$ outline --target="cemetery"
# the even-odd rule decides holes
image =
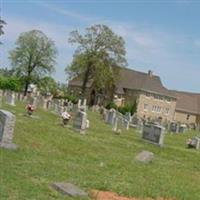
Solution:
[[[0,149],[1,186],[0,191],[2,199],[84,199],[104,199],[109,197],[115,199],[123,199],[134,198],[139,200],[144,198],[155,199],[158,197],[165,199],[188,199],[199,200],[200,191],[200,176],[199,172],[200,160],[200,155],[199,144],[200,146],[199,132],[188,130],[182,134],[172,134],[157,124],[144,124],[139,120],[134,118],[128,114],[124,115],[113,109],[100,111],[97,107],[93,108],[87,107],[85,101],[74,104],[70,103],[64,108],[63,100],[51,100],[51,107],[44,106],[44,98],[37,98],[36,108],[32,114],[34,116],[38,116],[40,118],[26,117],[26,108],[27,102],[15,99],[15,106],[7,103],[6,95],[2,98],[1,115],[1,143],[5,143],[5,136],[2,130],[4,125],[2,116],[13,116],[12,134],[8,143],[18,148],[6,148],[2,146]],[[62,127],[61,110],[66,109],[72,116],[67,127]],[[196,146],[189,148],[187,145],[188,138],[191,138],[191,144]],[[136,127],[130,125],[134,123]]]
[[[187,200],[200,200],[200,106],[199,77],[199,51],[200,43],[197,22],[199,11],[194,3],[177,2],[129,1],[55,1],[10,1],[2,0],[4,14],[0,18],[0,45],[2,49],[0,72],[0,200]]]

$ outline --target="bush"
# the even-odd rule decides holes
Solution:
[[[75,96],[70,95],[66,95],[64,98],[68,100],[69,102],[70,100],[73,104],[77,104],[78,102],[78,98]]]
[[[107,109],[111,109],[112,108],[117,110],[117,105],[112,101],[108,103],[105,108]]]
[[[137,104],[135,100],[135,103],[131,105],[132,104],[125,104],[125,106],[122,106],[118,107],[118,111],[124,115],[128,112],[130,112],[132,116],[136,111],[137,109]]]
[[[22,82],[19,78],[13,77],[4,77],[0,76],[0,89],[6,90],[7,88],[7,90],[16,91],[20,91],[22,88]]]

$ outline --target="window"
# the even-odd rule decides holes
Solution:
[[[152,108],[152,112],[155,112],[160,113],[162,109],[160,106],[155,106],[155,104]]]
[[[188,113],[186,120],[189,120],[190,116]]]
[[[148,111],[148,104],[144,104],[144,111]]]
[[[149,98],[151,96],[150,93],[146,93],[146,97]]]
[[[170,98],[166,98],[167,103],[170,103],[171,101],[171,99]]]
[[[165,110],[165,114],[168,115],[170,110],[171,109],[167,108]]]

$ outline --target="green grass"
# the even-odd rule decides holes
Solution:
[[[52,189],[49,185],[54,182],[59,182],[66,181],[71,182],[87,190],[93,189],[106,190],[116,192],[121,195],[137,197],[150,197],[155,198],[160,196],[165,197],[170,197],[182,200],[200,200],[200,152],[193,149],[187,149],[185,145],[186,139],[198,133],[190,132],[179,135],[166,135],[165,140],[165,148],[160,148],[142,140],[140,135],[132,129],[119,135],[113,134],[110,126],[105,124],[97,113],[89,113],[90,124],[91,126],[86,135],[81,135],[73,131],[73,128],[63,128],[60,124],[60,120],[58,116],[52,113],[38,109],[35,115],[40,116],[40,119],[33,119],[23,116],[25,112],[24,105],[19,102],[16,107],[13,107],[3,104],[3,108],[11,111],[17,116],[14,137],[14,143],[20,147],[17,151],[11,151],[0,148],[0,200],[27,200],[78,199],[80,198],[74,198],[66,197]],[[142,164],[135,161],[135,156],[142,150],[148,150],[155,153],[155,161],[149,164]]]

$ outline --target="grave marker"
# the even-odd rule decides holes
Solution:
[[[164,142],[165,128],[159,125],[149,124],[145,124],[143,128],[142,138],[151,142],[160,146],[163,146]]]
[[[15,121],[16,119],[14,115],[10,112],[4,110],[0,110],[0,146],[5,148],[12,149],[16,149],[17,147],[16,145],[12,143],[14,129],[15,125]]]

